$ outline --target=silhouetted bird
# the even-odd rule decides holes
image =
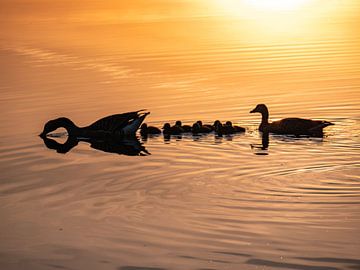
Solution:
[[[234,127],[231,121],[227,121],[225,125],[233,129],[234,133],[236,133],[245,132],[246,130],[245,128],[238,126],[234,125]]]
[[[163,134],[170,135],[179,135],[184,132],[182,128],[178,126],[174,125],[176,126],[172,126],[168,123],[165,123],[163,127]]]
[[[153,126],[149,126],[145,123],[143,123],[140,128],[140,134],[145,137],[149,135],[152,135],[161,134],[161,130],[158,128]]]
[[[214,123],[214,129],[216,134],[220,136],[224,135],[223,134],[223,127],[222,123],[218,120],[217,119]]]
[[[176,121],[175,125],[182,128],[183,130],[183,132],[188,133],[186,132],[191,132],[191,126],[189,125],[182,125],[182,122],[178,120],[179,121]]]
[[[213,131],[214,130],[214,126],[212,125],[207,124],[203,124],[201,120],[199,120],[195,123],[198,123],[201,128],[205,127],[206,128],[211,130],[209,131]],[[202,133],[206,133],[208,132],[204,132]]]
[[[195,134],[204,133],[208,133],[212,132],[212,129],[206,126],[200,125],[198,120],[197,122],[193,124],[192,129],[192,133]]]
[[[215,132],[220,136],[224,135],[228,135],[236,133],[235,132],[234,126],[233,128],[232,125],[226,125],[228,124],[223,125],[219,120],[216,120],[214,123]]]
[[[290,134],[298,136],[301,135],[305,135],[319,137],[323,137],[323,128],[324,128],[330,125],[335,125],[332,123],[327,121],[296,118],[287,118],[277,121],[270,123],[268,122],[269,116],[268,109],[265,104],[258,104],[255,109],[249,112],[253,113],[257,112],[262,114],[262,120],[259,126],[259,131],[263,132],[267,132],[279,134]]]
[[[120,114],[113,115],[105,117],[99,120],[88,126],[84,127],[79,127],[74,124],[70,119],[63,117],[48,121],[45,125],[43,130],[40,136],[45,137],[49,133],[59,128],[65,128],[70,136],[89,138],[100,138],[110,136],[120,136],[122,137],[135,136],[136,131],[139,127],[149,112],[143,113],[141,109],[140,111],[131,112]]]

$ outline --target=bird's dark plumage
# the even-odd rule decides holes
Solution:
[[[161,130],[158,128],[153,126],[149,126],[145,123],[143,123],[140,128],[140,134],[143,136],[152,135],[161,134]]]
[[[163,134],[170,135],[179,135],[183,133],[185,131],[182,128],[176,125],[172,126],[168,123],[165,123],[163,127]]]
[[[88,126],[84,127],[79,127],[74,124],[71,120],[65,117],[61,117],[53,120],[48,121],[44,126],[44,128],[40,136],[45,137],[49,133],[61,127],[65,128],[70,136],[90,138],[100,138],[106,136],[112,135],[121,136],[135,136],[135,133],[149,112],[145,113],[141,111],[132,112],[120,114],[111,115],[98,120],[92,124]]]
[[[191,128],[192,129],[190,125],[182,125],[182,122],[178,120],[177,122],[176,120],[175,126],[181,127],[184,133],[191,132]]]
[[[280,134],[289,134],[298,136],[301,135],[305,135],[317,137],[323,137],[323,128],[334,124],[330,122],[321,120],[316,120],[297,118],[287,118],[269,123],[268,121],[269,113],[268,109],[265,104],[259,104],[249,113],[253,113],[257,112],[262,114],[262,121],[259,127],[259,131],[264,132]]]
[[[208,133],[212,132],[212,128],[210,128],[204,125],[200,125],[198,120],[198,122],[194,123],[192,127],[192,133],[195,134],[204,133]]]

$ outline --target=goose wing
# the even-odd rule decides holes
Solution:
[[[112,132],[121,130],[132,122],[139,117],[139,112],[143,111],[144,110],[140,110],[138,111],[130,112],[119,114],[118,114],[107,116],[98,120],[92,124],[87,127],[88,129],[95,130],[103,130],[110,131]]]
[[[271,123],[271,124],[274,128],[282,133],[291,134],[308,134],[313,132],[314,131],[320,131],[325,127],[329,125],[334,125],[331,123],[326,121],[297,118],[287,118]]]

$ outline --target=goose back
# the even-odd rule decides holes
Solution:
[[[107,116],[98,120],[90,125],[86,127],[86,129],[93,130],[104,130],[112,132],[119,131],[120,131],[127,126],[132,123],[135,119],[139,118],[139,112],[143,111],[144,110],[140,110],[138,111],[119,114],[118,114]]]
[[[315,134],[321,135],[323,131],[322,131],[326,126],[333,125],[332,123],[326,121],[297,118],[286,118],[281,120],[270,123],[265,127],[265,131],[274,133],[283,134],[307,135],[317,135]]]

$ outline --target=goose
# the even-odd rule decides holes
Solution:
[[[161,134],[161,130],[158,128],[153,126],[149,126],[145,123],[143,123],[140,128],[140,133],[141,135],[146,137],[148,135],[152,135]]]
[[[224,125],[218,120],[216,120],[213,125],[217,134],[221,136],[222,135],[227,135],[241,132],[245,132],[245,128],[237,126],[233,126],[232,122],[231,121],[227,121]]]
[[[267,133],[284,134],[295,135],[297,136],[302,135],[306,135],[316,137],[323,137],[323,128],[334,124],[330,122],[321,120],[316,120],[297,118],[287,118],[269,123],[268,121],[269,117],[269,112],[267,106],[264,104],[259,104],[249,113],[255,113],[257,112],[262,114],[262,120],[259,126],[259,131]]]
[[[175,126],[181,127],[183,130],[183,132],[191,132],[191,126],[189,125],[182,125],[182,123],[179,119],[177,122],[176,120]]]
[[[214,130],[214,126],[213,125],[205,124],[203,126],[203,122],[200,120],[199,120],[195,123],[198,123],[201,128],[203,128],[203,127],[207,129],[211,129],[209,130],[212,131]],[[206,133],[205,131],[204,133]]]
[[[165,123],[163,127],[163,134],[168,135],[179,135],[185,131],[180,127],[176,125],[172,126],[168,123]]]
[[[220,136],[224,135],[228,135],[233,134],[236,132],[233,126],[228,123],[224,124],[224,125],[218,120],[217,119],[214,123],[215,132]]]
[[[212,129],[207,126],[203,125],[201,125],[198,123],[202,121],[197,121],[197,122],[193,124],[192,129],[192,133],[195,134],[204,133],[208,133],[212,132]]]
[[[231,121],[227,121],[225,125],[231,129],[233,129],[234,133],[244,132],[246,131],[245,128],[239,126],[233,125]]]
[[[218,120],[216,120],[213,125],[214,127],[215,133],[220,136],[228,134],[225,129],[223,124]]]
[[[143,112],[143,109],[138,111],[112,115],[102,118],[90,125],[85,127],[79,127],[72,121],[69,118],[63,117],[48,121],[44,126],[42,133],[39,136],[43,138],[49,133],[61,127],[66,129],[69,136],[79,137],[86,138],[101,138],[113,135],[117,136],[126,137],[134,136],[137,130],[145,118],[150,112]]]

